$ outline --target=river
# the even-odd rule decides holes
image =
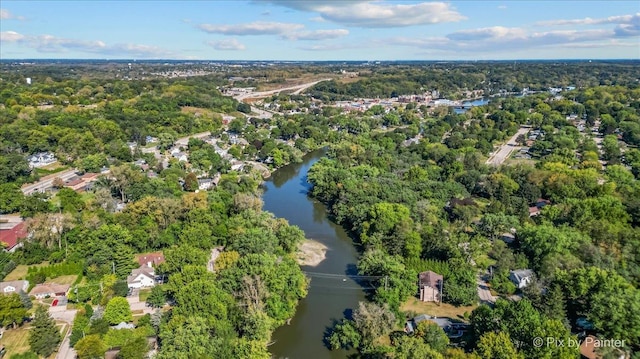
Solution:
[[[460,114],[465,113],[468,109],[472,107],[485,105],[489,103],[489,98],[479,98],[481,99],[477,99],[468,101],[462,101],[462,105],[466,107],[462,108],[455,108],[454,111],[455,113]]]
[[[323,204],[307,196],[310,186],[307,182],[308,169],[326,153],[322,149],[305,155],[302,163],[289,165],[277,170],[264,185],[264,209],[273,213],[276,217],[285,218],[293,225],[300,227],[305,233],[306,237],[320,242],[328,247],[325,260],[315,267],[306,266],[302,268],[311,280],[308,296],[300,302],[290,324],[286,324],[276,330],[272,337],[273,344],[269,348],[275,358],[308,359],[335,358],[346,358],[347,351],[330,351],[324,344],[323,339],[328,328],[333,326],[334,321],[341,319],[357,306],[358,302],[364,300],[364,293],[361,286],[347,276],[357,274],[356,266],[358,254],[352,241],[343,228],[328,219],[326,208]]]

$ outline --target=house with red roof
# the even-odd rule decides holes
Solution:
[[[27,233],[24,221],[10,224],[9,226],[2,226],[6,228],[0,228],[0,246],[4,248],[5,251],[12,252],[23,245],[20,240],[27,237]]]

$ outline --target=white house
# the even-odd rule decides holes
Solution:
[[[517,288],[521,289],[525,287],[530,283],[533,278],[534,274],[531,269],[522,269],[510,271],[509,279],[517,286]]]
[[[213,183],[213,180],[209,178],[198,179],[199,189],[202,190],[207,190],[211,188]]]
[[[184,152],[179,152],[172,154],[172,156],[177,159],[181,162],[187,162],[188,160],[188,155]]]
[[[29,164],[30,168],[36,168],[43,167],[56,162],[57,160],[54,154],[50,152],[40,152],[42,153],[37,153],[27,157]]]
[[[153,267],[144,266],[136,269],[133,269],[131,274],[127,278],[127,283],[129,288],[135,288],[137,289],[142,288],[146,288],[155,286],[155,273]]]
[[[29,286],[29,282],[25,280],[19,280],[15,281],[0,282],[0,293],[5,294],[10,294],[24,292],[26,293]]]

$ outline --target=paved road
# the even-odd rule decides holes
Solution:
[[[70,343],[71,327],[69,327],[67,334],[63,340],[57,353],[55,358],[58,359],[74,359],[76,358],[76,354],[74,349],[70,347]]]
[[[191,135],[177,139],[174,143],[176,147],[184,146],[188,145],[188,142],[190,138],[197,138],[201,139],[205,137],[209,136],[212,134],[209,132],[202,132],[204,133],[200,133]]]
[[[519,135],[524,135],[529,132],[530,128],[526,127],[521,127],[507,142],[507,143],[501,146],[497,151],[492,154],[486,162],[487,164],[497,166],[503,163],[510,156],[512,152],[518,149],[516,140]]]
[[[478,287],[477,288],[479,297],[482,304],[494,304],[497,298],[493,296],[490,291],[488,285],[482,278],[478,277],[477,279],[477,283]]]
[[[65,181],[75,176],[76,169],[71,169],[63,171],[43,177],[40,181],[30,184],[23,185],[21,189],[24,195],[28,195],[32,194],[37,191],[41,191],[49,189],[53,187],[53,182],[55,178],[59,178]]]

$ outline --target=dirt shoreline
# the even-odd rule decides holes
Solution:
[[[322,262],[326,257],[326,253],[328,248],[323,244],[317,241],[311,239],[307,239],[299,244],[296,259],[298,263],[303,266],[316,266]]]

